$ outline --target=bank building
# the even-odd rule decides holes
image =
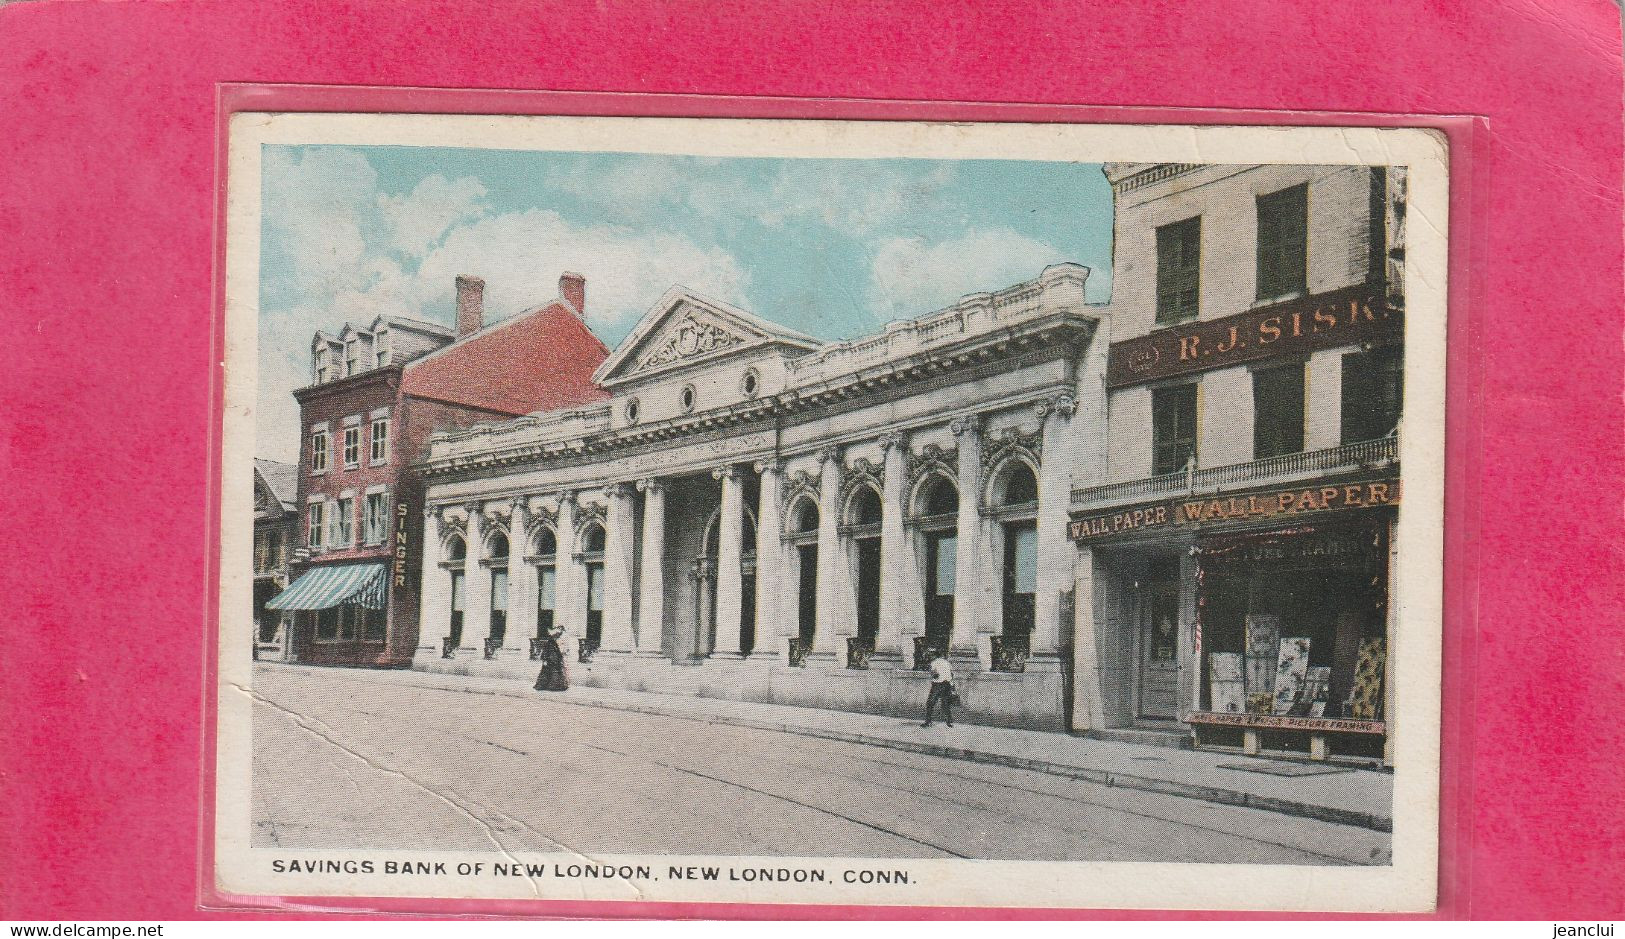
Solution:
[[[530,678],[547,629],[564,628],[573,683],[921,717],[933,653],[951,657],[969,721],[1157,742],[1382,759],[1386,737],[1389,550],[1398,501],[1397,442],[1402,301],[1393,271],[1402,255],[1402,179],[1379,168],[1107,164],[1115,202],[1113,299],[1104,305],[1085,301],[1089,269],[1069,262],[854,340],[825,343],[721,301],[673,287],[592,375],[604,400],[433,435],[417,468],[425,493],[418,669]]]

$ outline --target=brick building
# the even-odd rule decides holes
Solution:
[[[603,397],[590,377],[608,352],[581,320],[586,282],[579,275],[565,274],[556,299],[491,326],[484,325],[483,280],[457,277],[456,330],[402,317],[380,316],[364,329],[348,324],[336,334],[317,332],[311,345],[312,384],[293,393],[300,404],[302,444],[296,501],[300,519],[294,583],[265,606],[292,614],[287,657],[314,664],[408,667],[418,643],[418,565],[422,550],[422,495],[412,468],[431,433],[513,418],[536,410],[566,408]]]

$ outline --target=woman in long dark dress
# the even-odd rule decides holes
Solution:
[[[559,626],[550,629],[542,645],[541,653],[543,665],[533,689],[540,691],[567,691],[568,685],[564,664],[564,659],[559,641],[564,632]]]

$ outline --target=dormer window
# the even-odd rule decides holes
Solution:
[[[345,372],[346,376],[357,374],[359,370],[359,344],[353,339],[345,342]]]
[[[330,363],[328,350],[324,348],[316,351],[315,356],[315,377],[318,384],[327,382],[330,378]]]
[[[387,367],[391,361],[391,350],[389,333],[382,331],[375,335],[375,345],[378,368]]]

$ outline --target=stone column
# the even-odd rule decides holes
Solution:
[[[956,541],[954,625],[950,644],[952,656],[980,656],[984,668],[991,667],[991,644],[981,636],[996,632],[998,624],[991,622],[983,595],[986,569],[995,562],[983,556],[981,501],[981,421],[978,415],[968,415],[951,421],[950,428],[957,440],[957,469],[959,492]]]
[[[1095,613],[1096,567],[1093,549],[1086,547],[1079,552],[1074,569],[1075,610],[1073,668],[1073,708],[1070,731],[1106,728],[1104,697],[1100,671],[1101,653],[1097,639],[1097,626]]]
[[[1076,401],[1070,393],[1061,393],[1037,405],[1037,412],[1042,424],[1042,450],[1038,478],[1037,559],[1034,631],[1030,649],[1034,658],[1053,659],[1058,653],[1063,626],[1059,622],[1060,594],[1070,587],[1072,560],[1076,552],[1067,535],[1071,483],[1070,472],[1065,456],[1072,449],[1066,445],[1070,418],[1076,409]]]
[[[605,567],[605,603],[601,650],[614,653],[631,653],[636,648],[633,620],[635,537],[635,494],[630,484],[622,482],[605,487],[609,502],[606,520]]]
[[[911,662],[913,637],[924,634],[922,593],[904,522],[907,493],[907,441],[899,435],[889,434],[881,439],[884,455],[881,539],[881,592],[879,633],[876,640],[875,656],[882,660],[896,659],[896,664]]]
[[[847,575],[838,535],[839,513],[839,493],[842,468],[837,448],[829,447],[820,453],[820,479],[815,634],[812,653],[822,658],[838,660],[842,666],[845,660],[844,635],[851,631],[847,622],[851,620],[851,611],[842,609],[840,585]]]
[[[509,542],[507,628],[504,644],[504,650],[516,649],[528,655],[529,639],[535,635],[537,626],[537,578],[535,566],[525,562],[524,557],[528,550],[527,532],[530,518],[528,497],[520,496],[512,500],[509,527]]]
[[[756,554],[756,640],[750,659],[784,659],[787,655],[788,622],[784,615],[786,597],[790,588],[786,581],[788,571],[782,537],[783,523],[781,505],[783,463],[775,458],[756,462],[754,467],[760,477]]]
[[[743,655],[741,644],[742,620],[742,574],[741,570],[743,498],[741,474],[737,466],[727,465],[713,470],[713,477],[721,481],[721,502],[718,523],[718,552],[716,576],[715,654],[736,657]]]
[[[482,649],[490,628],[491,576],[489,567],[480,563],[485,557],[485,540],[488,524],[480,503],[472,502],[464,506],[467,516],[467,537],[465,571],[465,604],[461,648]]]
[[[638,615],[635,647],[638,653],[652,656],[661,654],[665,619],[664,550],[664,484],[657,478],[638,480],[637,488],[644,493],[644,510]]]
[[[1202,668],[1201,661],[1203,651],[1197,643],[1197,618],[1199,611],[1197,604],[1198,558],[1187,549],[1179,556],[1179,613],[1177,639],[1177,660],[1179,667],[1177,713],[1199,710],[1200,704]]]
[[[557,524],[557,546],[555,584],[555,626],[562,627],[566,634],[566,639],[572,642],[579,640],[585,633],[585,594],[580,575],[579,546],[576,541],[575,520],[576,498],[575,493],[565,492],[558,495]]]
[[[442,639],[449,634],[450,618],[450,575],[441,567],[443,524],[440,506],[426,506],[423,511],[422,564],[421,568],[419,648],[436,656],[440,655]]]
[[[716,570],[709,558],[701,557],[692,562],[691,573],[694,582],[696,607],[694,627],[688,658],[696,663],[708,657],[711,651],[711,631],[713,627],[714,609],[713,589],[716,577]]]

